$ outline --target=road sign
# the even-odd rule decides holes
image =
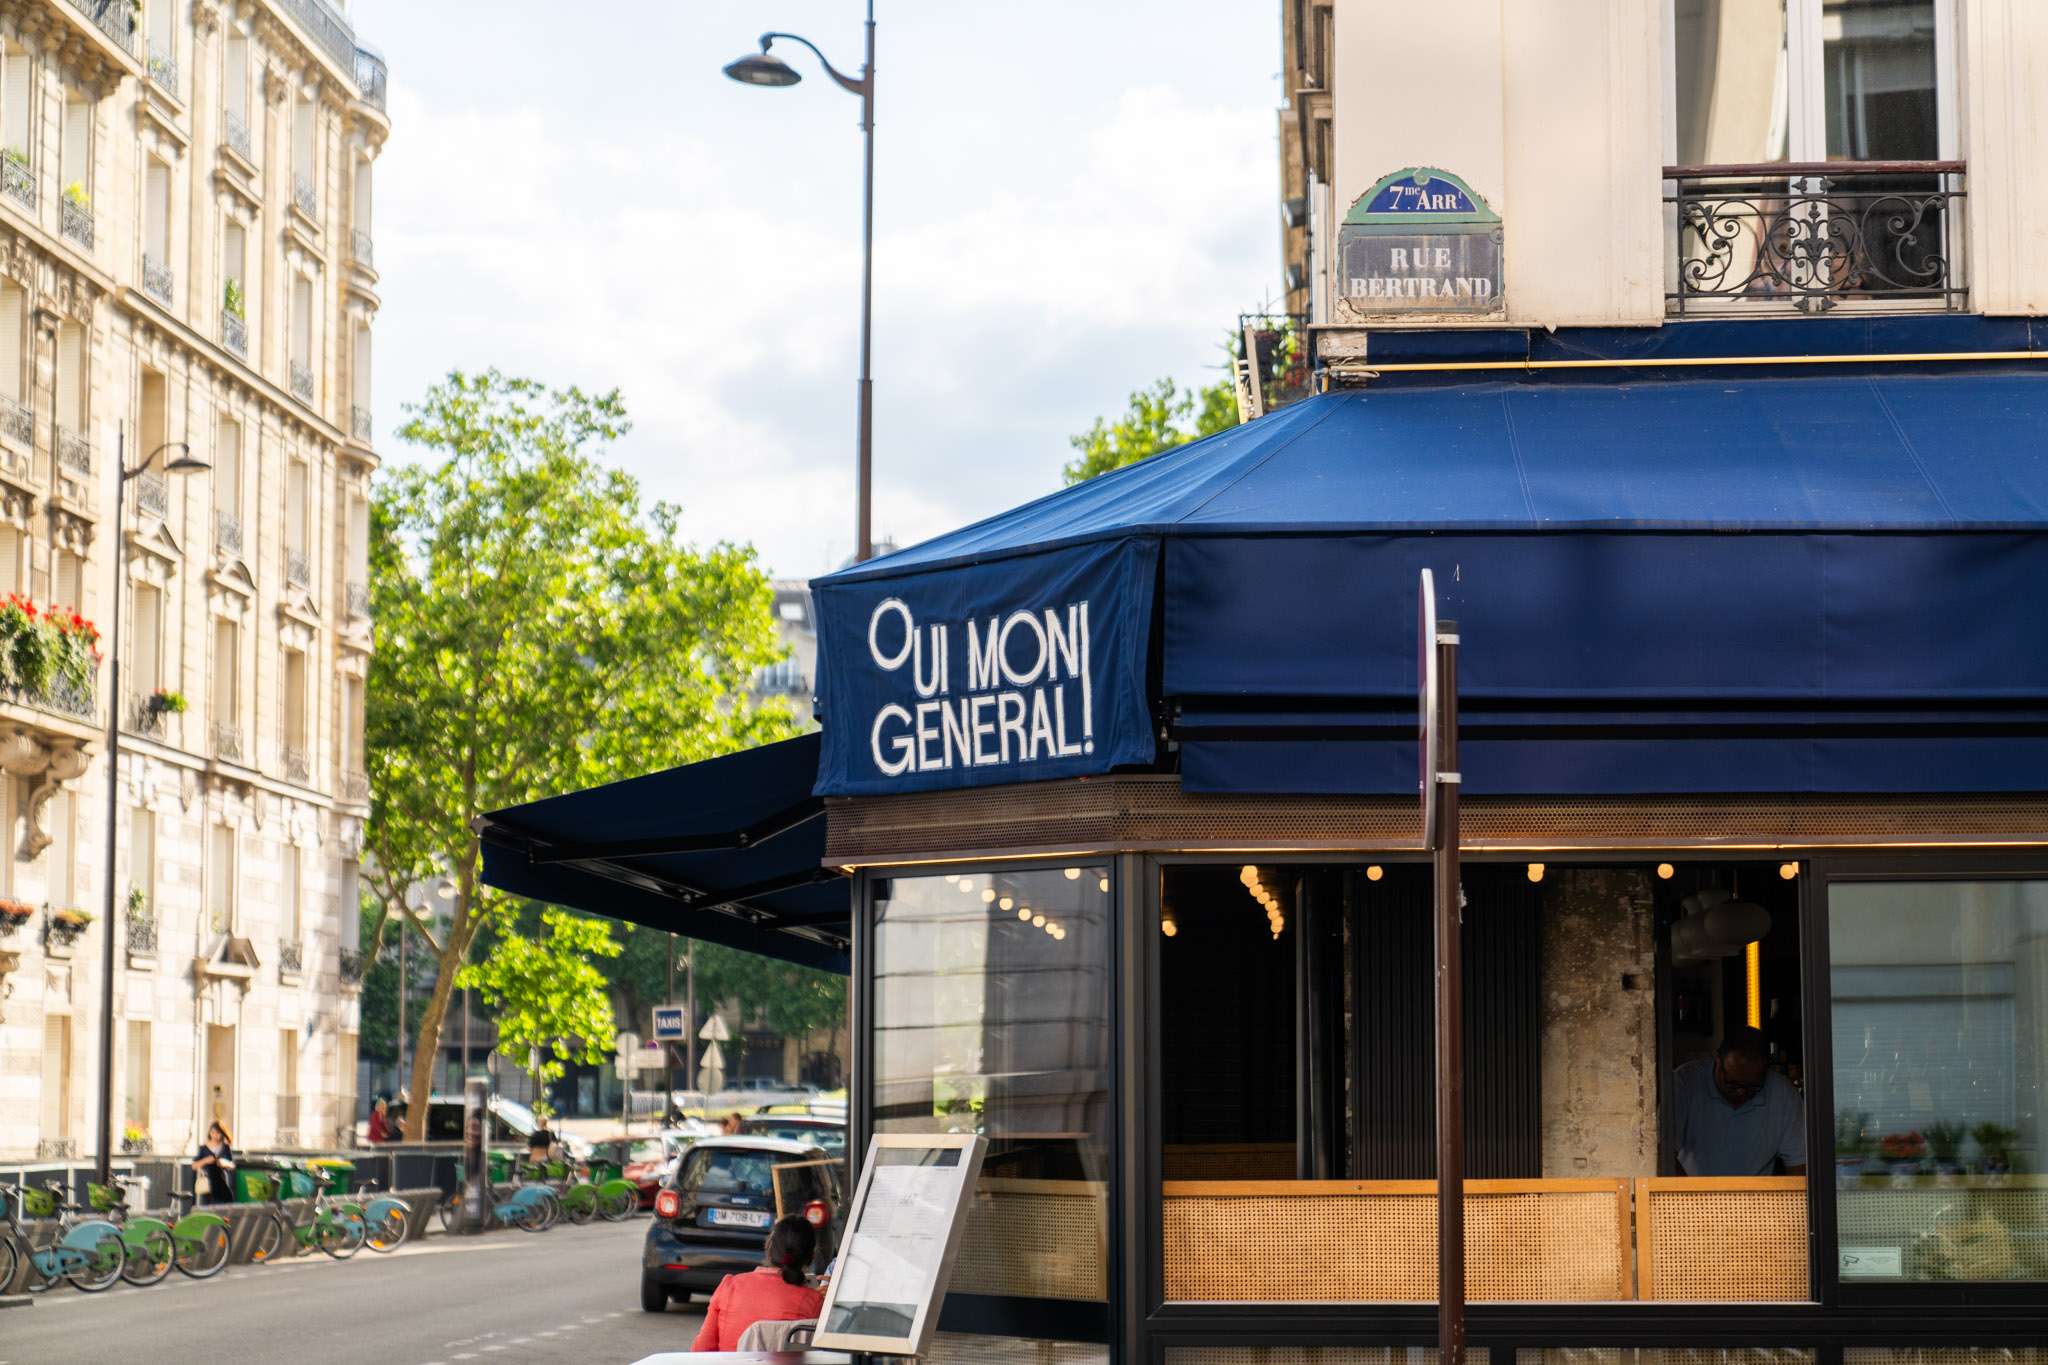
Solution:
[[[688,1035],[686,1007],[672,1004],[652,1006],[651,1035],[654,1040],[660,1042],[684,1041]]]
[[[730,1040],[730,1034],[722,1017],[714,1013],[707,1020],[698,1033],[698,1038],[714,1043],[722,1043]]]
[[[1437,779],[1440,760],[1438,695],[1440,690],[1437,655],[1437,617],[1433,572],[1426,567],[1420,571],[1418,617],[1418,714],[1419,790],[1423,814],[1423,848],[1433,851],[1437,846]]]

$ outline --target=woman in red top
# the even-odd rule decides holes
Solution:
[[[776,1222],[767,1241],[763,1265],[750,1272],[728,1275],[717,1287],[707,1309],[704,1322],[693,1343],[693,1351],[735,1351],[745,1330],[759,1321],[798,1321],[818,1318],[825,1296],[807,1284],[805,1269],[816,1250],[816,1232],[803,1217],[788,1216]]]

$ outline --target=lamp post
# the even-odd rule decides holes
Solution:
[[[104,867],[102,979],[96,1175],[101,1184],[110,1180],[112,1147],[113,1057],[117,826],[121,691],[120,679],[121,605],[125,583],[125,508],[127,483],[147,472],[160,454],[173,449],[184,452],[165,465],[166,474],[182,474],[210,468],[209,463],[193,457],[186,442],[171,442],[160,445],[131,470],[125,464],[125,422],[117,430],[116,462],[118,475],[113,526],[115,572],[108,649],[107,787]]]
[[[814,44],[798,35],[776,32],[761,35],[759,53],[746,55],[724,66],[725,75],[739,82],[766,87],[788,87],[800,82],[801,74],[770,52],[773,42],[783,38],[811,49],[835,84],[862,99],[861,127],[864,135],[863,242],[860,360],[857,430],[857,520],[855,563],[873,557],[871,506],[872,470],[872,421],[871,344],[873,249],[875,25],[872,0],[868,0],[865,24],[865,61],[858,78],[848,76],[836,69]]]

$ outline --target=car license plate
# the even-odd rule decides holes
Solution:
[[[765,1228],[770,1226],[774,1220],[768,1212],[714,1208],[707,1211],[707,1225],[749,1228]]]

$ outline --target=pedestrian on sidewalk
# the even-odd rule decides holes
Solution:
[[[235,1165],[230,1139],[222,1124],[215,1120],[209,1127],[205,1140],[200,1146],[192,1163],[199,1200],[202,1204],[232,1203],[231,1173]]]
[[[395,1135],[388,1113],[388,1104],[386,1098],[380,1095],[375,1099],[368,1123],[368,1141],[372,1144],[394,1141]]]
[[[702,1326],[693,1343],[692,1351],[736,1351],[742,1335],[756,1322],[816,1320],[822,1308],[824,1294],[809,1285],[805,1271],[816,1250],[816,1232],[803,1217],[787,1216],[775,1223],[765,1246],[764,1264],[753,1271],[728,1275],[714,1291]]]

